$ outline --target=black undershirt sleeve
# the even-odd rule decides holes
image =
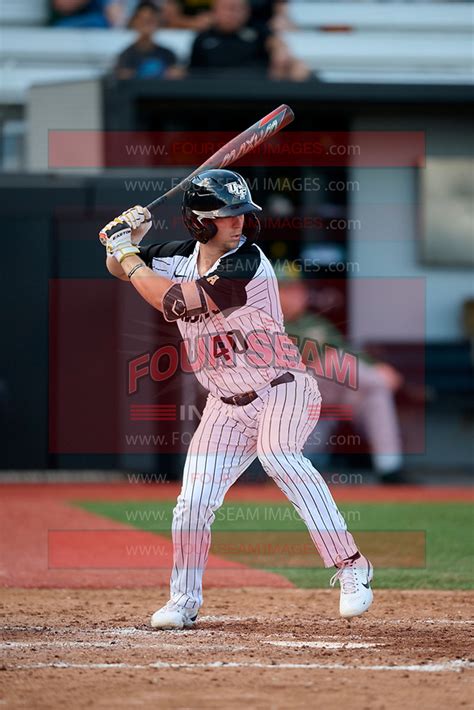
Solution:
[[[232,254],[223,258],[215,270],[196,281],[201,286],[221,311],[234,310],[245,305],[247,300],[246,287],[256,273],[260,265],[260,251],[253,245],[244,245]]]
[[[192,240],[166,242],[157,244],[153,244],[146,246],[139,246],[139,255],[146,265],[151,267],[154,258],[170,258],[177,255],[188,256],[192,253],[196,243],[194,239]]]

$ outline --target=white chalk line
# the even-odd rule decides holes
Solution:
[[[57,626],[53,627],[47,626],[2,626],[0,630],[13,633],[36,633],[71,636],[79,636],[83,635],[88,636],[94,635],[113,638],[118,637],[152,638],[161,633],[168,635],[174,632],[170,631],[161,632],[150,627],[149,629],[142,629],[134,627],[124,627],[88,628],[66,626],[64,627]],[[215,634],[229,635],[226,631],[195,628],[190,630],[180,630],[179,635],[191,634],[195,635],[208,636]]]
[[[229,623],[237,621],[262,621],[260,622],[268,621],[268,617],[262,616],[244,616],[232,615],[226,616],[220,615],[207,615],[199,617],[199,620],[203,622],[216,622]],[[282,621],[282,618],[275,618],[274,621]]]
[[[147,635],[159,633],[155,630],[131,627],[86,628],[66,626],[51,627],[47,625],[42,626],[10,625],[0,625],[1,631],[23,632],[64,633],[68,634],[72,633],[105,634],[130,636],[135,635]],[[410,625],[453,625],[466,626],[474,624],[474,619],[449,619],[445,618],[435,619],[431,618],[421,619],[408,618],[404,619],[379,619],[365,615],[364,619],[355,619],[356,624],[359,621],[375,623],[384,626],[409,624]],[[198,625],[190,630],[179,632],[182,634],[211,633],[211,631],[201,627],[199,624],[210,622],[231,623],[236,621],[245,622],[264,622],[268,624],[270,618],[262,616],[203,616],[198,619]],[[288,622],[288,618],[272,617],[271,623]],[[313,622],[317,623],[324,620],[313,618]],[[219,633],[220,629],[213,629],[212,633]],[[334,618],[326,621],[335,622]]]
[[[243,645],[213,644],[208,643],[196,645],[191,645],[187,642],[182,644],[176,643],[145,643],[121,644],[112,642],[96,641],[79,641],[40,640],[36,641],[9,641],[0,643],[0,650],[5,651],[17,649],[54,648],[68,649],[95,648],[114,650],[155,649],[171,651],[178,651],[180,648],[193,651],[229,651],[234,652],[250,650],[248,646]]]
[[[217,622],[222,623],[245,622],[257,622],[268,623],[270,617],[266,616],[236,616],[232,615],[226,616],[216,616],[206,615],[204,616],[199,616],[199,622],[210,623]],[[24,625],[0,625],[0,630],[23,631],[43,631],[64,632],[71,631],[71,626],[62,626],[52,627],[45,625],[28,626]],[[140,633],[146,633],[146,630],[135,627],[111,627],[102,629],[82,629],[91,633],[106,632],[121,633],[126,635]],[[272,617],[271,618],[272,623],[287,621],[289,619],[282,617]]]
[[[40,643],[40,636],[59,635],[57,636],[74,637],[76,641],[82,636],[86,637],[97,636],[103,639],[110,639],[105,644],[122,639],[132,641],[137,639],[150,640],[165,637],[169,638],[188,637],[202,640],[212,637],[228,638],[232,637],[241,638],[241,633],[220,629],[213,630],[194,626],[192,629],[172,630],[124,628],[110,628],[106,629],[90,628],[52,627],[10,627],[3,628],[4,633],[12,633],[35,634],[30,642],[34,645],[37,637]]]
[[[157,643],[133,643],[121,644],[113,641],[49,640],[37,640],[35,641],[6,641],[0,643],[0,650],[6,651],[17,649],[54,648],[70,649],[97,648],[112,650],[155,649],[175,651],[181,648],[194,651],[227,651],[234,652],[251,650],[251,647],[245,645],[219,644],[191,644],[186,640],[185,644],[163,642]],[[348,642],[320,640],[316,641],[272,640],[265,640],[260,643],[277,647],[295,648],[299,649],[312,648],[329,650],[350,649],[369,649],[384,646],[384,643],[360,642]]]
[[[358,642],[339,642],[317,641],[264,641],[261,643],[279,647],[302,648],[335,649],[368,649],[386,645],[382,643]]]
[[[378,620],[385,624],[397,624],[397,625],[405,623],[414,624],[412,623],[424,625],[424,624],[461,625],[470,625],[474,624],[474,619],[459,620],[447,619],[435,619],[431,618],[421,619],[413,619],[408,618],[396,620],[395,619],[389,620]]]
[[[59,662],[24,664],[4,667],[8,670],[36,670],[49,668],[64,669],[99,670],[116,669],[139,670],[160,669],[209,669],[248,668],[269,669],[273,671],[279,669],[332,670],[388,671],[422,672],[426,673],[433,672],[460,672],[464,669],[474,668],[474,662],[460,659],[445,662],[415,665],[362,665],[338,663],[287,663],[237,662],[225,662],[221,661],[188,663],[168,662],[158,662],[147,664],[132,664],[120,662],[116,663],[75,663]]]

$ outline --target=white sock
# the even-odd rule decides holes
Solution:
[[[373,454],[372,459],[374,468],[377,473],[383,474],[387,474],[391,473],[400,469],[402,465],[402,456],[399,454]]]

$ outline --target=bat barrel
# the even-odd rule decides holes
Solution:
[[[179,191],[184,189],[187,183],[196,175],[205,169],[222,168],[232,164],[281,130],[294,120],[294,113],[288,105],[282,104],[250,127],[231,140],[217,151],[212,156],[178,184],[172,187],[169,191],[152,201],[147,207],[150,212],[154,212],[158,207]]]

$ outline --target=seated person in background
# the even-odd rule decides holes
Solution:
[[[213,0],[163,0],[163,22],[164,26],[172,28],[192,29],[198,31],[204,31],[212,25],[212,8]],[[287,15],[287,0],[249,0],[250,8],[249,24],[262,27],[268,26],[277,31],[289,29],[290,25]]]
[[[205,70],[206,74],[220,72],[224,70],[233,69],[243,72],[253,72],[258,69],[263,73],[267,73],[270,63],[271,41],[272,37],[270,32],[263,28],[256,28],[249,26],[250,11],[247,0],[213,0],[212,25],[209,30],[203,32],[196,37],[192,49],[190,61],[190,69],[199,71]]]
[[[195,38],[190,59],[190,69],[195,72],[201,72],[208,76],[231,71],[242,75],[259,72],[272,78],[279,79],[302,80],[307,79],[310,73],[305,65],[292,57],[282,39],[264,26],[250,26],[250,6],[247,0],[213,0],[212,25],[209,30],[202,32]]]
[[[278,35],[274,35],[272,42],[272,53],[271,64],[269,74],[269,78],[273,80],[305,81],[310,78],[312,74],[310,69],[303,61],[292,56],[288,47],[284,41]]]
[[[190,29],[198,32],[208,29],[212,21],[211,8],[212,4],[212,0],[163,0],[162,9],[162,19],[163,25],[169,28]]]
[[[358,355],[358,373],[359,381],[357,391],[331,380],[316,376],[324,405],[349,407],[355,428],[362,429],[369,443],[373,468],[380,482],[394,484],[406,482],[403,468],[402,446],[394,394],[401,387],[403,380],[402,375],[389,364],[371,361],[362,354]],[[309,294],[307,284],[300,278],[288,279],[287,274],[278,272],[279,278],[280,299],[287,332],[290,337],[297,337],[300,348],[305,338],[316,342],[320,349],[327,344],[344,351],[353,352],[338,329],[327,319],[308,310]],[[318,421],[318,438],[312,446],[312,454],[318,455],[318,465],[323,466],[327,460],[329,439],[337,424],[337,420],[323,417]]]
[[[77,28],[104,28],[118,26],[122,24],[127,13],[136,2],[133,0],[51,0],[51,13],[50,24],[60,27]]]
[[[159,11],[153,2],[141,2],[136,9],[128,25],[138,33],[138,37],[135,43],[130,46],[119,55],[115,69],[115,75],[120,79],[143,78],[151,77],[156,78],[182,78],[183,70],[178,66],[176,55],[170,50],[156,44],[153,39],[154,34],[160,26],[160,18]]]
[[[107,0],[51,0],[51,24],[60,27],[90,27],[105,28],[109,26],[109,23],[105,13],[105,8],[107,4]]]
[[[251,11],[249,23],[255,27],[265,28],[274,33],[273,37],[272,58],[269,77],[274,80],[282,80],[287,79],[295,81],[303,81],[311,77],[311,72],[304,62],[291,56],[288,46],[277,33],[292,29],[292,24],[287,13],[288,4],[286,0],[249,0]]]
[[[255,26],[259,26],[268,27],[275,32],[279,31],[283,31],[291,28],[291,24],[288,18],[287,11],[287,0],[249,0],[251,12],[249,23]]]
[[[108,0],[106,11],[107,17],[111,26],[124,28],[128,26],[137,6],[140,4],[139,0]],[[159,10],[160,4],[159,0],[152,0]]]

